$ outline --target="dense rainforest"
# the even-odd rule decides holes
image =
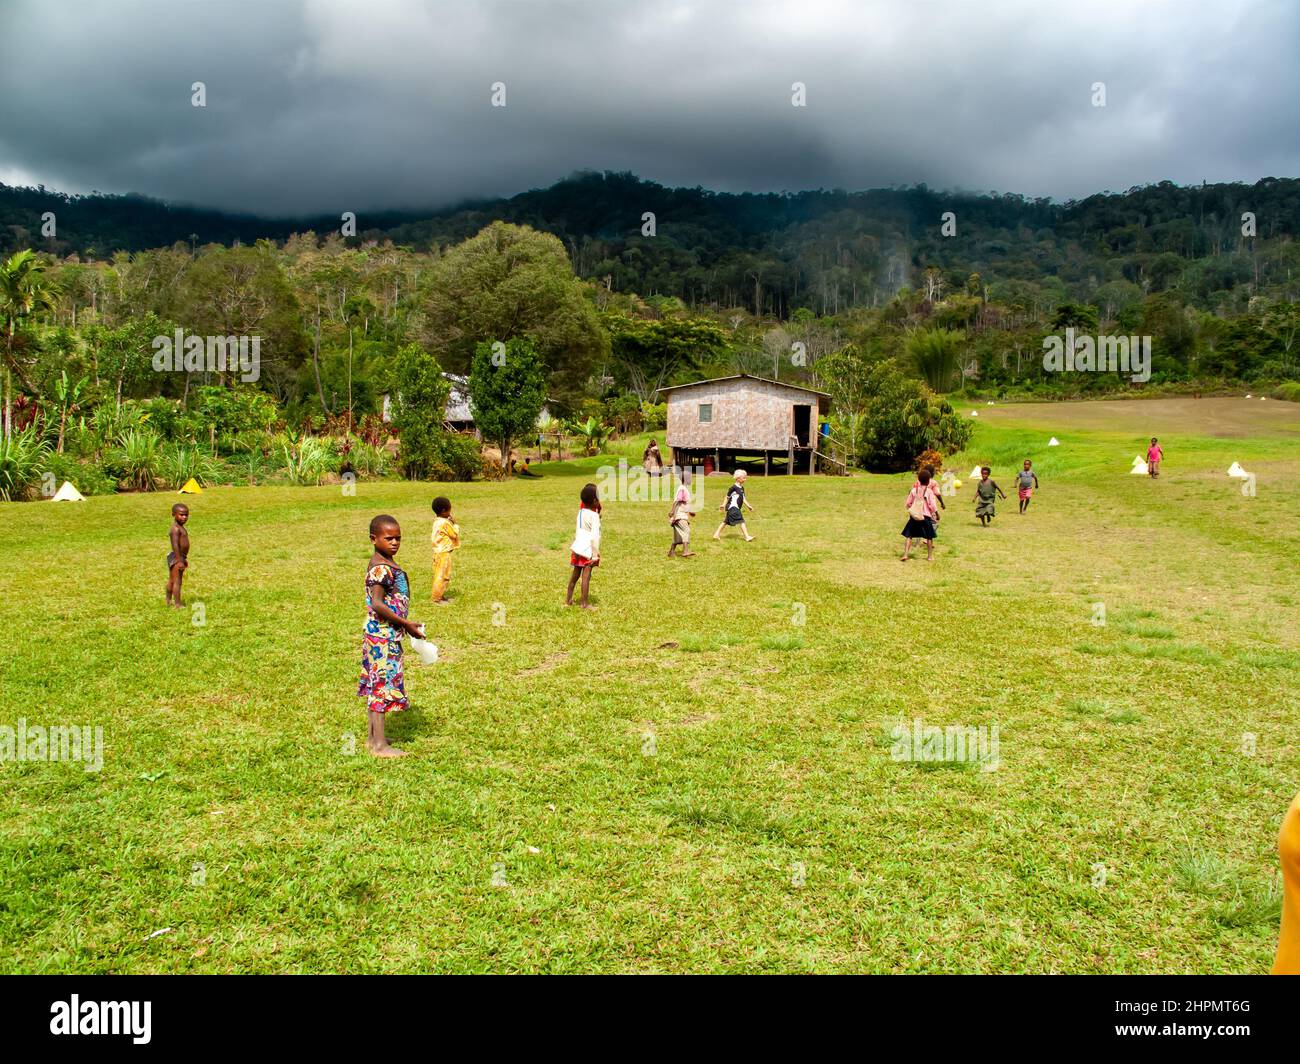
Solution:
[[[832,394],[844,458],[871,468],[896,468],[920,450],[951,449],[961,442],[946,396],[1049,397],[1234,386],[1245,383],[1288,399],[1300,395],[1300,179],[1181,187],[1167,182],[1069,202],[911,188],[753,195],[664,187],[629,174],[583,172],[545,189],[433,211],[290,219],[239,216],[132,196],[68,196],[44,189],[0,187],[0,279],[5,431],[28,431],[59,455],[71,448],[98,465],[147,419],[160,444],[206,448],[208,454],[269,452],[268,432],[333,432],[350,437],[369,416],[372,448],[385,394],[440,395],[430,371],[493,373],[493,344],[536,366],[536,392],[552,415],[590,434],[656,424],[657,388],[693,378],[744,372],[815,386]],[[1150,337],[1151,373],[1139,382],[1121,373],[1048,372],[1043,341],[1068,329],[1087,336]],[[258,367],[251,375],[208,360],[157,364],[159,337],[257,338]],[[462,445],[410,424],[407,435],[426,440],[420,472],[473,471]],[[908,410],[905,423],[882,435],[870,412]],[[531,424],[528,410],[497,411],[493,423]]]

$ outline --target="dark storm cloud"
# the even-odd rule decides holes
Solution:
[[[754,191],[911,183],[1067,197],[1154,181],[1246,180],[1300,174],[1300,144],[1293,129],[1300,96],[1300,7],[1286,0],[1245,0],[1223,3],[859,2],[709,3],[467,0],[456,4],[401,0],[157,0],[10,0],[0,17],[0,180],[71,190],[137,191],[173,200],[281,215],[439,204],[545,185],[576,169],[626,169],[664,183]],[[208,107],[191,107],[191,84],[205,82]],[[505,82],[507,107],[490,106],[491,84]],[[807,107],[791,107],[791,84],[807,85]],[[1106,107],[1092,106],[1093,82],[1105,82]]]

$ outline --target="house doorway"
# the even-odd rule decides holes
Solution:
[[[797,405],[793,405],[794,418],[794,428],[793,433],[796,438],[799,447],[810,447],[811,417],[811,405]]]

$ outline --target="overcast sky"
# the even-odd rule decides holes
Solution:
[[[0,181],[74,191],[140,192],[173,201],[276,214],[441,206],[470,196],[506,195],[551,183],[579,168],[628,170],[665,184],[757,191],[927,183],[933,187],[1007,191],[1063,199],[1165,179],[1186,183],[1300,175],[1300,3],[1295,0],[962,0],[801,0],[769,4],[755,0],[513,0],[0,0]],[[207,107],[191,106],[191,84],[206,84]],[[791,106],[793,82],[805,83],[807,107]],[[506,107],[490,103],[494,82],[505,83]],[[1093,106],[1093,83],[1105,83],[1106,106]]]

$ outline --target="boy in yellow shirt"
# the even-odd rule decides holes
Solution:
[[[460,529],[451,516],[451,504],[448,498],[440,496],[433,500],[432,506],[435,516],[432,533],[433,555],[432,601],[437,604],[446,604],[444,597],[450,582],[452,554],[460,545]]]

